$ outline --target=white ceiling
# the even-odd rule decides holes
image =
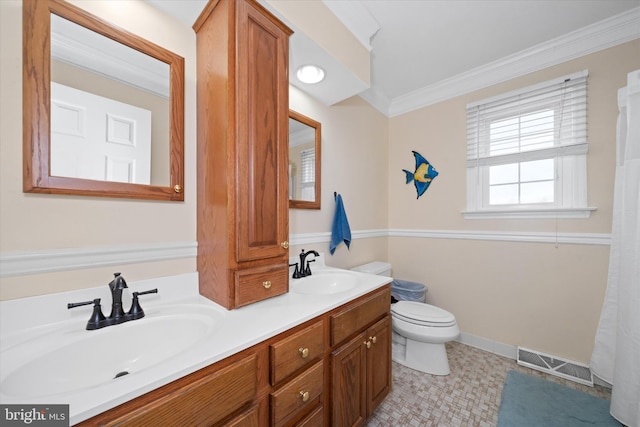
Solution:
[[[533,71],[572,58],[572,51],[583,54],[640,37],[640,0],[322,0],[365,45],[369,42],[371,47],[371,85],[369,89],[356,88],[355,92],[386,115],[391,116]],[[206,3],[206,0],[146,0],[191,26]],[[296,52],[296,46],[304,46],[307,51],[310,43],[296,43],[292,40],[291,55],[308,57],[310,52]],[[306,88],[308,92],[321,98],[333,88],[326,87]],[[330,104],[341,99],[338,94],[323,100]],[[368,41],[372,24],[380,27]],[[349,97],[353,94],[341,87],[340,91]],[[318,58],[327,57],[322,52],[318,52]],[[330,85],[343,87],[334,80]],[[289,73],[294,80],[295,73]]]
[[[392,99],[410,92],[534,46],[640,5],[639,0],[457,0],[432,0],[426,1],[390,0],[361,0],[381,27],[372,40],[373,51],[372,74],[375,87],[387,97]]]

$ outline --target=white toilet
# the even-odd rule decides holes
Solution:
[[[393,334],[392,347],[392,359],[396,362],[425,373],[436,375],[448,375],[450,370],[445,347],[445,343],[456,339],[460,333],[454,315],[445,310],[423,302],[411,301],[397,301],[391,308]],[[389,263],[377,261],[351,268],[352,270],[390,277],[391,267]]]

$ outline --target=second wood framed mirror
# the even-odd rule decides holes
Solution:
[[[289,207],[301,209],[321,209],[321,123],[290,109],[289,114]]]

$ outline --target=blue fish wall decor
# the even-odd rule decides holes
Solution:
[[[423,195],[434,178],[438,177],[438,173],[435,169],[422,155],[415,151],[412,151],[415,158],[415,171],[411,172],[403,169],[406,175],[406,185],[413,181],[417,192],[417,198]]]

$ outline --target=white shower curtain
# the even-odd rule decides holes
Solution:
[[[608,281],[605,298],[590,365],[594,374],[612,384],[611,414],[622,423],[631,427],[640,427],[640,69],[628,74],[627,87],[619,90],[618,101],[620,112],[618,120],[617,150],[612,231]]]

